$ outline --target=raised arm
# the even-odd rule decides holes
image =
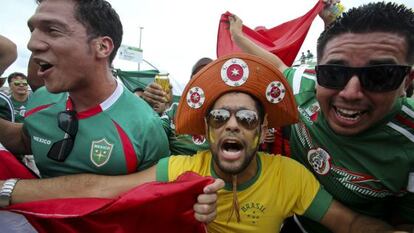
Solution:
[[[237,45],[241,49],[245,52],[251,54],[261,57],[274,64],[277,69],[282,72],[289,67],[277,56],[264,49],[256,44],[244,35],[242,31],[242,21],[239,17],[235,15],[231,15],[229,18],[230,25],[229,29],[233,40]]]
[[[0,75],[16,60],[17,56],[17,51],[16,46],[12,41],[5,37],[1,35],[0,36]]]

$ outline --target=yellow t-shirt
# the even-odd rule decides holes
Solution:
[[[238,190],[237,194],[240,208],[241,221],[238,223],[234,213],[229,223],[227,221],[232,209],[233,196],[231,186],[231,184],[226,184],[225,188],[218,192],[217,215],[216,219],[208,225],[208,231],[220,233],[227,232],[235,232],[239,233],[250,232],[255,233],[278,232],[284,219],[295,214],[304,215],[314,220],[319,221],[323,216],[331,203],[332,198],[325,190],[320,187],[319,183],[307,169],[297,162],[289,158],[282,156],[271,156],[267,154],[259,152],[257,159],[259,168],[256,176],[244,184],[237,186]],[[210,176],[217,177],[212,165],[212,157],[210,151],[202,151],[193,156],[173,156],[160,160],[157,166],[157,181],[173,181],[180,175],[186,171],[192,171],[204,176]]]

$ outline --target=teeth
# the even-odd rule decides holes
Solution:
[[[351,115],[358,114],[362,113],[359,111],[349,110],[345,109],[337,108],[337,111],[341,113],[342,114]]]
[[[350,120],[357,120],[361,117],[362,111],[348,110],[346,109],[336,108],[336,112],[339,117],[343,119]]]

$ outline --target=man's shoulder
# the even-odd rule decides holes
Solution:
[[[396,113],[393,113],[391,119],[386,123],[387,129],[388,127],[387,131],[390,130],[396,135],[401,135],[409,140],[409,141],[414,142],[414,100],[410,98],[405,98],[405,97],[401,99],[401,104],[398,109]]]

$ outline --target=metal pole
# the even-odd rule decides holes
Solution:
[[[139,27],[140,31],[139,40],[139,49],[141,49],[142,34],[143,27]],[[140,63],[138,63],[138,71],[140,71]]]

